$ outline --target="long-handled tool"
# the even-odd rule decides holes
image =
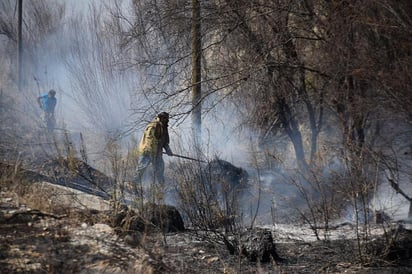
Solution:
[[[172,156],[185,159],[189,160],[196,161],[204,163],[208,163],[207,162],[199,159],[193,158],[186,156],[175,154],[172,155]],[[165,151],[164,154],[166,154]]]
[[[38,96],[42,95],[41,94],[40,86],[39,81],[33,74],[33,77],[37,85],[38,91]]]

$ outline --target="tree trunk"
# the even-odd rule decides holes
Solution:
[[[192,104],[193,108],[192,113],[193,133],[195,144],[199,146],[201,139],[201,52],[200,13],[200,4],[199,0],[192,0]]]
[[[18,36],[17,40],[18,46],[18,55],[17,53],[18,59],[18,90],[21,91],[22,89],[22,63],[23,59],[22,34],[22,16],[23,0],[18,0]]]

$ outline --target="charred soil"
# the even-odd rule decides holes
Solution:
[[[387,233],[370,240],[370,244],[363,251],[363,256],[358,255],[360,251],[356,239],[339,239],[316,241],[308,241],[293,232],[279,232],[275,226],[271,230],[279,259],[264,263],[250,261],[247,257],[237,254],[232,255],[223,242],[213,240],[213,233],[188,230],[180,232],[166,233],[154,230],[146,233],[123,233],[118,231],[107,211],[80,207],[74,208],[66,205],[50,204],[33,199],[33,193],[42,196],[38,188],[32,189],[26,186],[34,183],[26,178],[15,179],[2,181],[0,196],[0,273],[7,273],[412,273],[412,232],[399,226],[396,231],[387,231]],[[397,233],[394,241],[388,244],[386,235]],[[25,184],[24,192],[19,190]],[[352,229],[351,227],[339,228],[335,229]],[[42,191],[48,193],[43,187]]]

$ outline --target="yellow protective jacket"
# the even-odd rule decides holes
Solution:
[[[166,152],[170,151],[169,142],[169,137],[168,130],[167,126],[163,125],[159,119],[160,118],[156,118],[156,119],[148,124],[145,129],[142,137],[139,144],[138,151],[138,155],[149,155],[153,157],[162,157],[162,151],[165,147]]]

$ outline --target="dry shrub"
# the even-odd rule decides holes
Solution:
[[[235,167],[230,163],[220,160],[209,162],[206,166],[196,162],[179,162],[174,165],[172,175],[177,184],[178,203],[180,208],[192,227],[196,229],[205,230],[216,230],[223,227],[227,231],[233,231],[239,219],[239,206],[238,183],[242,180],[243,170]],[[221,162],[216,164],[217,161]]]

